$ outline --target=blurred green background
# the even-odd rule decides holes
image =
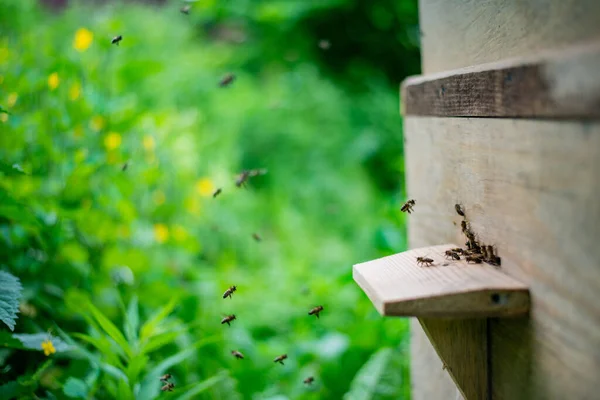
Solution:
[[[402,126],[399,114],[398,85],[405,76],[419,72],[417,0],[226,0],[192,1],[189,16],[179,12],[184,3],[176,1],[154,3],[72,1],[64,7],[48,8],[33,0],[0,0],[0,107],[0,114],[0,271],[0,306],[20,309],[14,330],[0,322],[0,398],[28,399],[312,399],[409,399],[407,321],[381,318],[352,279],[352,264],[405,250],[404,216],[398,210],[404,200]],[[267,168],[268,174],[251,178],[246,188],[235,188],[236,174],[251,168]],[[174,391],[162,393],[159,375],[171,373]],[[218,82],[229,72],[237,75],[231,86],[220,88]],[[222,316],[233,313],[238,317],[230,327],[219,324]],[[307,314],[316,304],[325,306],[319,319]],[[232,299],[221,298],[229,285],[238,285]],[[283,366],[272,361],[283,352],[289,355]],[[239,361],[230,354],[234,348],[246,357]],[[120,46],[111,45],[111,38],[123,35]],[[311,386],[302,383],[309,375],[316,379]],[[217,187],[224,191],[216,199],[211,196]],[[2,322],[11,319],[5,309]]]

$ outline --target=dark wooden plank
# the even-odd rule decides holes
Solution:
[[[590,45],[573,48],[564,52],[548,54],[532,59],[519,59],[488,64],[452,71],[447,73],[418,77],[411,77],[404,81],[401,88],[402,114],[408,115],[459,117],[563,118],[568,119],[600,119],[600,44],[596,43]]]
[[[420,323],[445,366],[446,370],[457,386],[465,400],[487,400],[489,395],[488,380],[488,364],[487,319],[483,318],[477,319],[455,319],[419,318]]]

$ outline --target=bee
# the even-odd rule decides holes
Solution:
[[[457,248],[450,249],[450,251],[451,251],[458,254],[464,254],[464,249],[460,248],[457,247]]]
[[[461,229],[464,234],[468,237],[470,232],[470,228],[466,220],[462,220],[464,221],[461,221]]]
[[[472,254],[474,255],[469,255],[465,257],[465,259],[467,262],[471,262],[479,264],[480,263],[483,261],[483,255],[479,254]]]
[[[187,5],[183,6],[180,10],[180,12],[184,14],[189,15],[189,13],[191,9],[191,5]]]
[[[221,87],[225,87],[230,85],[235,79],[235,75],[231,73],[228,73],[220,80],[219,85]]]
[[[274,359],[274,362],[277,362],[283,365],[284,365],[283,360],[287,359],[288,358],[287,354],[282,354]]]
[[[310,385],[314,382],[314,377],[310,376],[303,380],[304,385],[305,384]]]
[[[413,208],[415,204],[416,203],[414,199],[411,199],[404,203],[400,210],[403,212],[407,212],[410,214],[413,210]]]
[[[459,204],[455,204],[455,209],[459,216],[465,217],[465,214],[463,209],[461,205]]]
[[[232,295],[237,289],[238,288],[234,285],[233,285],[226,290],[223,295],[223,299],[227,298],[228,296],[231,300],[232,297]]]
[[[217,188],[213,194],[212,195],[213,198],[215,198],[220,194],[222,193],[222,189],[221,188]]]
[[[245,170],[240,173],[236,179],[236,183],[235,183],[238,188],[243,187],[250,177],[252,177],[266,174],[268,170],[264,169],[254,169],[252,170]]]
[[[172,376],[172,375],[167,373],[160,377],[160,381],[165,382],[166,382],[173,377]]]
[[[129,165],[129,161],[126,162],[122,165],[121,169],[123,172],[126,171]]]
[[[161,387],[161,391],[167,391],[171,392],[173,389],[175,385],[172,383],[166,383],[165,385]]]
[[[496,255],[495,252],[494,246],[490,245],[486,245],[488,246],[482,246],[482,250],[484,250],[484,254],[486,254],[485,261],[490,264],[493,265],[497,266],[501,265],[501,258]]]
[[[228,326],[230,326],[230,322],[231,322],[236,319],[236,316],[233,314],[232,314],[225,317],[221,320],[221,324],[223,324],[227,323]]]
[[[244,359],[244,355],[240,352],[236,350],[232,350],[231,353],[236,359]]]
[[[451,250],[446,250],[445,253],[445,257],[448,259],[460,260],[460,255],[455,252]]]
[[[111,44],[116,44],[118,46],[119,44],[122,40],[122,35],[117,35],[119,36],[115,36],[111,41]]]
[[[255,241],[260,242],[262,240],[260,236],[256,233],[253,233],[252,236]]]
[[[417,265],[422,266],[432,266],[434,261],[435,260],[425,257],[416,257],[417,263]]]
[[[313,308],[309,311],[308,315],[314,315],[318,318],[319,318],[319,314],[322,310],[323,312],[323,307],[324,306],[320,305]]]

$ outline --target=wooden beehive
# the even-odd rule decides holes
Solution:
[[[418,201],[409,219],[409,245],[421,253],[437,254],[434,246],[450,243],[463,244],[454,203],[462,203],[472,227],[483,242],[495,244],[503,261],[499,271],[509,279],[496,281],[493,275],[480,270],[476,279],[466,275],[462,280],[458,266],[452,278],[443,281],[431,267],[417,279],[402,255],[354,266],[355,278],[383,314],[417,316],[412,323],[412,399],[600,399],[598,384],[600,369],[600,0],[564,1],[506,0],[470,1],[420,0],[423,75],[405,80],[401,90],[408,196]],[[528,314],[521,313],[523,302],[512,302],[499,306],[489,302],[489,294],[500,289],[521,295],[528,288]],[[415,285],[401,286],[408,281],[416,278]],[[462,313],[450,312],[460,306]]]

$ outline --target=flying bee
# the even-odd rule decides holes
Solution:
[[[252,236],[255,241],[259,242],[263,239],[256,233],[253,233]]]
[[[189,13],[191,9],[191,5],[187,5],[183,6],[180,10],[180,12],[184,14],[189,15]]]
[[[310,376],[303,380],[304,385],[305,384],[310,385],[314,382],[314,377]]]
[[[483,255],[479,254],[472,254],[474,255],[469,255],[465,257],[465,259],[468,263],[471,262],[479,264],[480,263],[483,261]]]
[[[227,298],[228,296],[231,300],[232,297],[232,295],[237,289],[238,288],[234,285],[233,285],[226,290],[223,295],[223,299]]]
[[[283,360],[287,359],[288,358],[287,354],[282,354],[274,359],[274,362],[277,362],[283,365],[284,365]]]
[[[268,170],[264,169],[254,169],[252,170],[245,170],[240,173],[236,179],[236,183],[235,183],[238,188],[243,187],[250,177],[253,177],[266,174]]]
[[[445,253],[445,257],[448,259],[460,260],[460,255],[451,250],[446,250]]]
[[[319,318],[319,314],[322,310],[323,312],[323,307],[324,306],[320,305],[313,308],[309,311],[308,315],[314,315],[318,318]]]
[[[244,355],[240,352],[236,350],[232,350],[231,353],[236,359],[244,359]]]
[[[235,75],[231,73],[228,73],[220,80],[219,85],[221,87],[225,87],[230,85],[235,79]]]
[[[171,392],[173,389],[175,385],[172,383],[166,383],[165,385],[161,387],[161,391],[167,391]]]
[[[323,50],[328,50],[331,46],[331,44],[329,40],[327,40],[323,39],[318,42],[318,47]]]
[[[230,322],[231,322],[236,319],[236,316],[233,314],[232,314],[225,317],[221,320],[221,324],[223,324],[227,323],[228,326],[230,326]]]
[[[401,208],[401,211],[404,212],[412,213],[414,207],[416,202],[415,201],[414,199],[411,199],[406,202],[405,202]]]
[[[116,44],[118,46],[119,44],[122,40],[122,35],[117,35],[119,36],[115,36],[111,41],[111,44]]]
[[[212,195],[213,198],[215,198],[220,194],[222,193],[222,189],[221,188],[217,188],[213,194]]]
[[[422,266],[432,266],[434,261],[433,259],[425,257],[416,257],[417,263],[417,265]]]
[[[173,377],[172,376],[172,375],[167,373],[160,377],[160,381],[166,382]]]
[[[459,216],[465,217],[465,214],[463,209],[461,205],[462,204],[455,204],[455,209]]]

